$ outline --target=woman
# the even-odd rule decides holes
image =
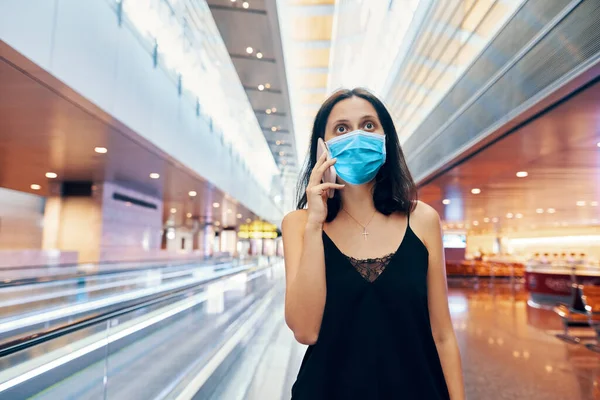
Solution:
[[[416,187],[408,170],[390,114],[376,97],[364,89],[337,91],[322,105],[315,118],[308,163],[300,186],[298,209],[284,217],[282,225],[286,273],[285,317],[298,342],[309,345],[292,391],[293,400],[345,399],[375,400],[379,399],[460,400],[464,399],[460,356],[448,309],[445,269],[439,217],[434,209],[416,200]],[[326,161],[326,154],[316,160],[318,138],[324,139],[333,158]],[[321,183],[324,172],[334,164],[338,175],[338,183]],[[335,189],[334,197],[328,200],[327,189]]]

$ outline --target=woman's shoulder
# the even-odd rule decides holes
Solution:
[[[302,227],[306,224],[308,217],[308,209],[299,209],[290,212],[285,215],[282,221],[282,230],[286,230],[286,227],[293,226],[302,226]]]
[[[414,208],[411,213],[411,221],[419,222],[424,223],[435,223],[439,222],[439,215],[437,211],[431,206],[419,200],[417,200]]]
[[[434,242],[440,234],[440,228],[441,226],[439,214],[433,207],[421,201],[417,201],[416,205],[410,216],[410,225],[412,230],[423,243],[429,248],[428,244]]]

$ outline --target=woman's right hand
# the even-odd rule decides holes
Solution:
[[[326,170],[335,164],[336,160],[335,158],[327,160],[327,153],[323,153],[316,163],[311,173],[308,186],[306,190],[308,209],[308,219],[307,223],[321,225],[325,222],[327,215],[327,195],[328,189],[342,189],[346,185],[334,183],[322,183],[323,177]]]

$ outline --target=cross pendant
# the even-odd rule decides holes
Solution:
[[[367,240],[367,237],[369,234],[366,229],[365,227],[362,234],[363,235],[365,240]]]

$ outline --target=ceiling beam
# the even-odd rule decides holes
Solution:
[[[233,53],[229,53],[230,57],[233,59],[242,59],[251,61],[262,62],[266,62],[274,64],[277,62],[276,59],[263,57],[264,58],[259,58],[254,55],[241,54]]]
[[[273,116],[287,116],[287,113],[283,112],[275,112],[267,113],[266,110],[261,110],[255,109],[254,112],[256,114],[261,114]]]
[[[273,133],[273,134],[282,133],[289,133],[289,130],[285,129],[277,129],[277,131],[271,131],[273,130],[269,127],[265,127],[263,126],[261,127],[263,131],[267,131]]]
[[[266,142],[270,145],[275,146],[288,147],[292,147],[292,144],[288,142],[286,142],[278,144],[276,142],[272,141],[271,141]]]
[[[244,84],[244,90],[249,91],[254,91],[266,93],[280,94],[282,93],[281,90],[271,88],[267,89],[268,88],[263,89],[262,91],[257,88],[259,87],[249,86],[245,86]]]
[[[237,12],[252,14],[267,15],[267,14],[266,10],[248,8],[246,9],[242,7],[230,5],[225,5],[209,4],[209,8],[212,10],[217,10]]]

